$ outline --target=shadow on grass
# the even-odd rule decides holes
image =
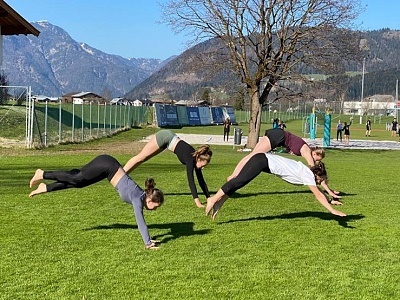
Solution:
[[[352,196],[357,195],[357,194],[342,192],[344,191],[340,191],[338,195],[341,196]]]
[[[255,196],[262,195],[285,195],[285,194],[289,195],[294,194],[292,195],[301,194],[312,194],[312,192],[308,190],[298,191],[299,190],[294,190],[292,191],[278,191],[264,192],[258,193],[260,192],[254,193],[245,193],[241,194],[241,193],[236,192],[229,198],[242,198]],[[339,195],[342,196],[354,196],[358,194],[344,193],[346,192],[340,192]]]
[[[300,193],[309,194],[312,192],[306,190],[304,191],[283,191],[281,192],[277,191],[265,192],[249,193],[245,193],[241,194],[241,193],[236,192],[229,198],[242,198],[255,196],[264,195],[268,195],[287,194],[302,194]],[[175,192],[169,193],[167,192],[163,194],[166,195],[175,195],[173,196],[182,195],[193,195],[189,192]],[[211,195],[215,194],[218,191],[210,191]]]
[[[235,198],[233,199],[250,197],[264,195],[285,195],[308,194],[312,194],[312,192],[308,190],[298,191],[300,190],[294,190],[292,191],[277,191],[250,193],[242,193],[236,192],[229,198]],[[186,196],[193,195],[189,192],[165,192],[164,195],[173,196],[183,196],[188,195]],[[358,194],[348,193],[347,193],[340,191],[339,194],[341,196],[354,196]],[[212,195],[214,194],[218,191],[210,191],[211,196]]]
[[[179,223],[152,224],[148,225],[148,229],[165,229],[170,231],[165,233],[152,236],[152,239],[158,240],[162,243],[167,243],[168,241],[177,239],[181,237],[197,235],[202,235],[210,233],[211,231],[210,229],[198,230],[194,230],[194,222],[181,222]],[[125,229],[138,229],[137,225],[126,224],[122,224],[116,223],[117,224],[95,226],[90,228],[82,229],[85,231],[94,230]]]
[[[244,222],[258,220],[265,220],[286,219],[309,218],[318,218],[322,220],[336,220],[340,226],[353,229],[356,227],[351,226],[347,223],[349,222],[362,219],[366,216],[359,214],[353,215],[349,215],[345,217],[341,217],[334,215],[330,213],[306,211],[306,212],[289,213],[273,216],[269,216],[257,217],[242,219],[232,220],[224,222],[219,222],[218,224],[232,223],[237,222]]]

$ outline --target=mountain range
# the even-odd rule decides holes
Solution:
[[[75,41],[65,30],[46,21],[32,22],[32,25],[40,31],[39,37],[29,35],[5,36],[3,47],[3,62],[2,69],[7,78],[10,85],[23,86],[31,86],[34,94],[42,94],[48,96],[60,96],[66,93],[88,91],[104,96],[113,97],[121,97],[169,61],[152,58],[133,58],[129,59],[116,55],[107,54],[86,44]]]
[[[211,39],[194,46],[179,55],[163,60],[152,58],[126,58],[116,55],[107,54],[84,43],[73,40],[65,30],[46,21],[31,23],[41,32],[39,37],[29,36],[5,36],[3,50],[3,71],[7,78],[10,85],[31,86],[34,94],[43,94],[47,96],[60,96],[67,93],[87,91],[96,93],[106,98],[123,97],[134,99],[161,97],[177,100],[186,100],[198,96],[202,89],[219,90],[227,94],[232,87],[240,84],[237,79],[228,69],[220,70],[209,76],[204,68],[200,65],[193,68],[193,60],[198,54],[211,49],[222,49],[217,39]],[[365,88],[364,95],[383,94],[393,94],[395,89],[392,82],[400,72],[400,31],[387,29],[363,32],[358,42],[362,48],[366,67],[365,82],[371,82]],[[353,76],[349,83],[349,90],[354,92],[348,94],[349,99],[359,97],[360,78]],[[349,71],[361,73],[363,63],[361,58],[359,63],[349,64]]]

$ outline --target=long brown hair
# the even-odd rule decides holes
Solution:
[[[145,192],[147,197],[151,199],[151,202],[162,204],[163,204],[164,200],[164,196],[162,191],[156,188],[155,187],[156,184],[153,178],[147,178],[145,181]]]
[[[199,159],[203,161],[205,160],[206,161],[209,163],[211,160],[212,154],[213,154],[211,150],[209,145],[205,144],[206,145],[200,145],[202,146],[198,147],[196,151],[192,153],[192,155],[195,159],[196,161]]]
[[[319,184],[324,181],[327,182],[328,178],[327,173],[325,166],[326,165],[322,162],[319,162],[317,165],[313,166],[310,168],[313,173],[315,177],[316,183]]]

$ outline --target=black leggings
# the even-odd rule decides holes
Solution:
[[[268,159],[264,153],[258,153],[251,157],[248,161],[243,167],[239,174],[234,178],[225,183],[221,188],[226,195],[230,196],[237,190],[248,184],[252,180],[256,177],[262,172],[271,173],[268,164]]]
[[[53,180],[57,181],[46,186],[47,192],[71,188],[80,188],[88,186],[98,182],[106,178],[110,181],[121,166],[119,162],[114,158],[108,155],[99,155],[80,169],[73,169],[69,171],[45,171],[43,174],[43,179]]]

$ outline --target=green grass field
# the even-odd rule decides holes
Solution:
[[[97,154],[96,149],[103,144],[117,145],[121,142],[148,135],[153,129],[136,129],[112,137],[86,144],[56,146],[45,150],[0,150],[0,207],[1,211],[0,242],[0,299],[219,299],[400,299],[400,255],[399,188],[398,151],[327,150],[325,161],[329,174],[331,187],[345,193],[343,206],[337,208],[349,215],[342,219],[329,214],[313,197],[307,188],[290,185],[271,175],[262,174],[227,201],[214,222],[204,215],[204,210],[195,207],[188,188],[184,168],[173,153],[168,152],[158,155],[135,170],[132,176],[142,187],[146,177],[152,176],[166,195],[166,202],[159,210],[144,213],[151,235],[162,242],[159,251],[145,250],[135,223],[131,207],[120,200],[118,195],[107,181],[82,189],[72,189],[28,198],[30,179],[37,167],[49,170],[81,167]],[[244,154],[233,150],[231,146],[212,146],[214,153],[213,161],[203,172],[212,193],[219,188]],[[109,153],[125,164],[130,155],[115,147]]]

